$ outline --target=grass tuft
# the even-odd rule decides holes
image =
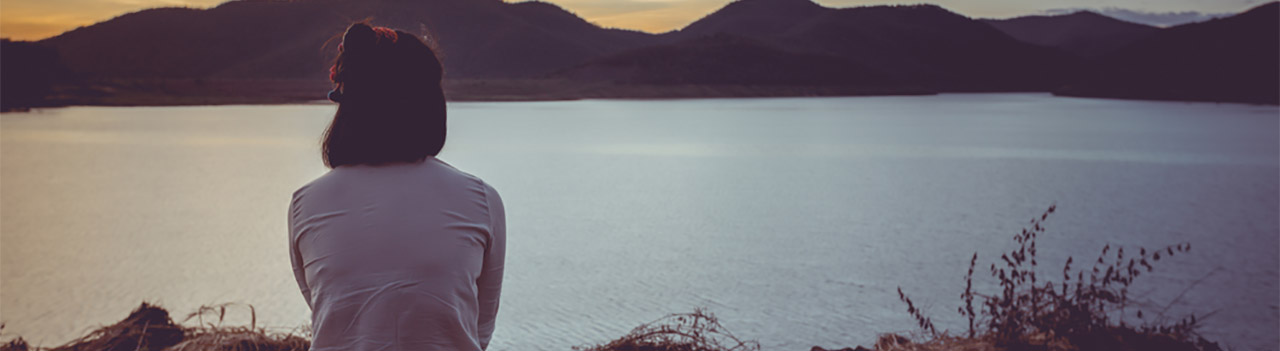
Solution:
[[[691,313],[671,314],[652,322],[641,325],[622,337],[607,343],[583,347],[578,346],[572,348],[576,351],[759,351],[760,347],[759,343],[753,340],[740,340],[725,329],[714,315],[701,307]]]
[[[1104,246],[1090,266],[1078,268],[1073,256],[1068,258],[1061,271],[1061,280],[1039,275],[1036,239],[1046,232],[1044,223],[1057,208],[1052,205],[1012,239],[1018,246],[988,266],[989,275],[999,281],[999,292],[987,293],[974,290],[973,281],[979,258],[976,253],[971,257],[961,298],[963,304],[956,311],[968,320],[967,334],[954,336],[937,329],[930,318],[899,288],[897,293],[921,331],[916,339],[895,334],[882,334],[873,346],[875,351],[1015,351],[1032,350],[1055,351],[1126,351],[1135,350],[1190,351],[1222,351],[1220,346],[1196,334],[1198,323],[1195,315],[1171,322],[1163,320],[1164,310],[1156,311],[1156,321],[1146,320],[1151,315],[1135,309],[1136,324],[1128,323],[1129,287],[1137,277],[1153,271],[1155,262],[1191,251],[1191,244],[1183,243],[1152,250],[1139,247],[1136,254],[1121,247]],[[195,320],[195,327],[176,324],[164,309],[144,303],[122,321],[98,329],[81,338],[54,348],[32,347],[20,337],[0,345],[0,351],[305,351],[311,346],[305,329],[274,333],[256,325],[256,310],[250,305],[225,304],[203,307],[186,317],[184,323]],[[633,329],[630,333],[608,343],[573,347],[574,351],[760,351],[759,342],[740,339],[728,331],[712,313],[700,308],[691,313],[671,314]],[[247,306],[250,317],[249,326],[223,326],[228,307]],[[865,351],[862,346],[835,351]],[[813,351],[827,350],[816,346]]]
[[[80,338],[53,348],[32,347],[20,337],[0,346],[0,351],[27,351],[32,350],[55,351],[305,351],[309,349],[310,343],[308,339],[296,333],[276,333],[256,326],[256,313],[252,306],[248,306],[252,317],[250,326],[223,326],[222,322],[229,304],[202,307],[196,312],[189,315],[187,319],[197,319],[199,324],[191,327],[179,325],[171,319],[167,310],[144,302],[126,318],[114,324],[102,327]],[[216,322],[211,318],[206,323],[205,318],[216,315]]]
[[[963,305],[956,310],[968,320],[967,340],[984,340],[999,349],[1014,350],[1157,350],[1180,351],[1220,351],[1220,346],[1204,339],[1196,333],[1197,320],[1194,315],[1172,322],[1149,322],[1141,310],[1133,310],[1138,324],[1128,324],[1126,317],[1130,309],[1129,288],[1137,277],[1153,271],[1155,262],[1192,250],[1190,243],[1182,243],[1153,250],[1139,248],[1135,256],[1132,249],[1127,256],[1124,247],[1104,246],[1098,258],[1088,268],[1074,268],[1074,257],[1068,258],[1062,269],[1062,279],[1056,282],[1050,277],[1038,275],[1037,238],[1047,230],[1043,223],[1056,211],[1056,206],[1050,206],[1044,213],[1031,219],[1027,227],[1012,238],[1018,245],[989,266],[989,275],[999,281],[1000,292],[985,294],[973,290],[973,274],[977,266],[978,256],[975,252],[971,259],[964,292],[960,295]],[[899,296],[922,331],[932,340],[957,340],[935,328],[928,317],[899,289]],[[981,309],[975,309],[975,301]]]

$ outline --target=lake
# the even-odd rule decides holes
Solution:
[[[1280,350],[1280,111],[1274,106],[1058,98],[1043,94],[951,94],[904,97],[558,101],[450,104],[450,138],[441,158],[490,182],[502,193],[508,211],[509,249],[502,307],[491,350],[567,350],[572,346],[607,341],[660,316],[706,306],[738,337],[758,340],[769,351],[872,344],[877,333],[911,331],[915,325],[895,292],[899,286],[942,327],[963,332],[963,319],[956,313],[970,256],[977,251],[982,268],[1016,245],[1011,239],[1030,218],[1057,204],[1039,241],[1042,273],[1054,277],[1068,256],[1089,263],[1106,244],[1153,248],[1190,241],[1192,252],[1161,261],[1132,288],[1138,307],[1173,318],[1192,313],[1202,316],[1205,335],[1239,350]],[[202,305],[232,302],[255,306],[257,323],[285,332],[306,324],[310,315],[292,277],[287,256],[286,211],[293,190],[325,172],[318,153],[319,136],[335,109],[333,104],[173,107],[69,107],[0,115],[0,307],[4,340],[19,335],[39,345],[53,346],[120,319],[144,300],[167,306],[179,320]],[[227,324],[248,323],[249,309],[232,306]],[[993,281],[979,268],[976,288],[994,292]]]

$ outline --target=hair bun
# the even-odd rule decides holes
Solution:
[[[357,52],[364,51],[374,46],[377,40],[377,33],[366,23],[357,22],[349,26],[343,37],[343,44],[344,50]]]

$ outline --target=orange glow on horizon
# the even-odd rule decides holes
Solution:
[[[0,37],[22,40],[38,40],[48,38],[76,28],[108,20],[117,16],[150,8],[165,7],[186,7],[209,8],[227,0],[73,0],[58,1],[38,0],[2,0],[0,4]]]
[[[654,1],[636,2],[642,5],[632,5],[622,9],[616,9],[598,4],[584,3],[576,3],[570,0],[558,5],[601,27],[636,30],[652,33],[661,33],[679,29],[716,10],[730,2],[730,0],[696,0],[674,1]]]
[[[76,14],[70,13],[61,15],[55,14],[26,14],[26,11],[14,11],[5,8],[0,14],[0,37],[18,40],[38,40],[54,36],[78,27],[92,24],[102,20],[97,18],[89,17],[84,14]],[[7,1],[0,4],[9,3]]]
[[[121,0],[117,1],[87,0],[62,1],[54,3],[43,0],[0,0],[0,37],[18,40],[41,40],[81,27],[108,20],[117,16],[150,8],[163,7],[183,7],[210,8],[226,1],[224,0]],[[549,1],[591,22],[604,27],[628,29],[657,33],[678,29],[730,2],[732,0],[648,0],[614,3],[609,0],[566,0],[562,1]]]

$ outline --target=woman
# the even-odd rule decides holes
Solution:
[[[505,248],[505,224],[503,204],[496,191],[482,180],[454,168],[435,157],[445,144],[446,110],[441,84],[442,67],[432,49],[417,37],[405,32],[355,23],[346,31],[330,76],[336,87],[329,97],[340,105],[324,137],[322,155],[330,171],[294,192],[289,214],[290,248],[294,274],[303,295],[312,310],[313,350],[485,350],[494,330],[502,280]]]

